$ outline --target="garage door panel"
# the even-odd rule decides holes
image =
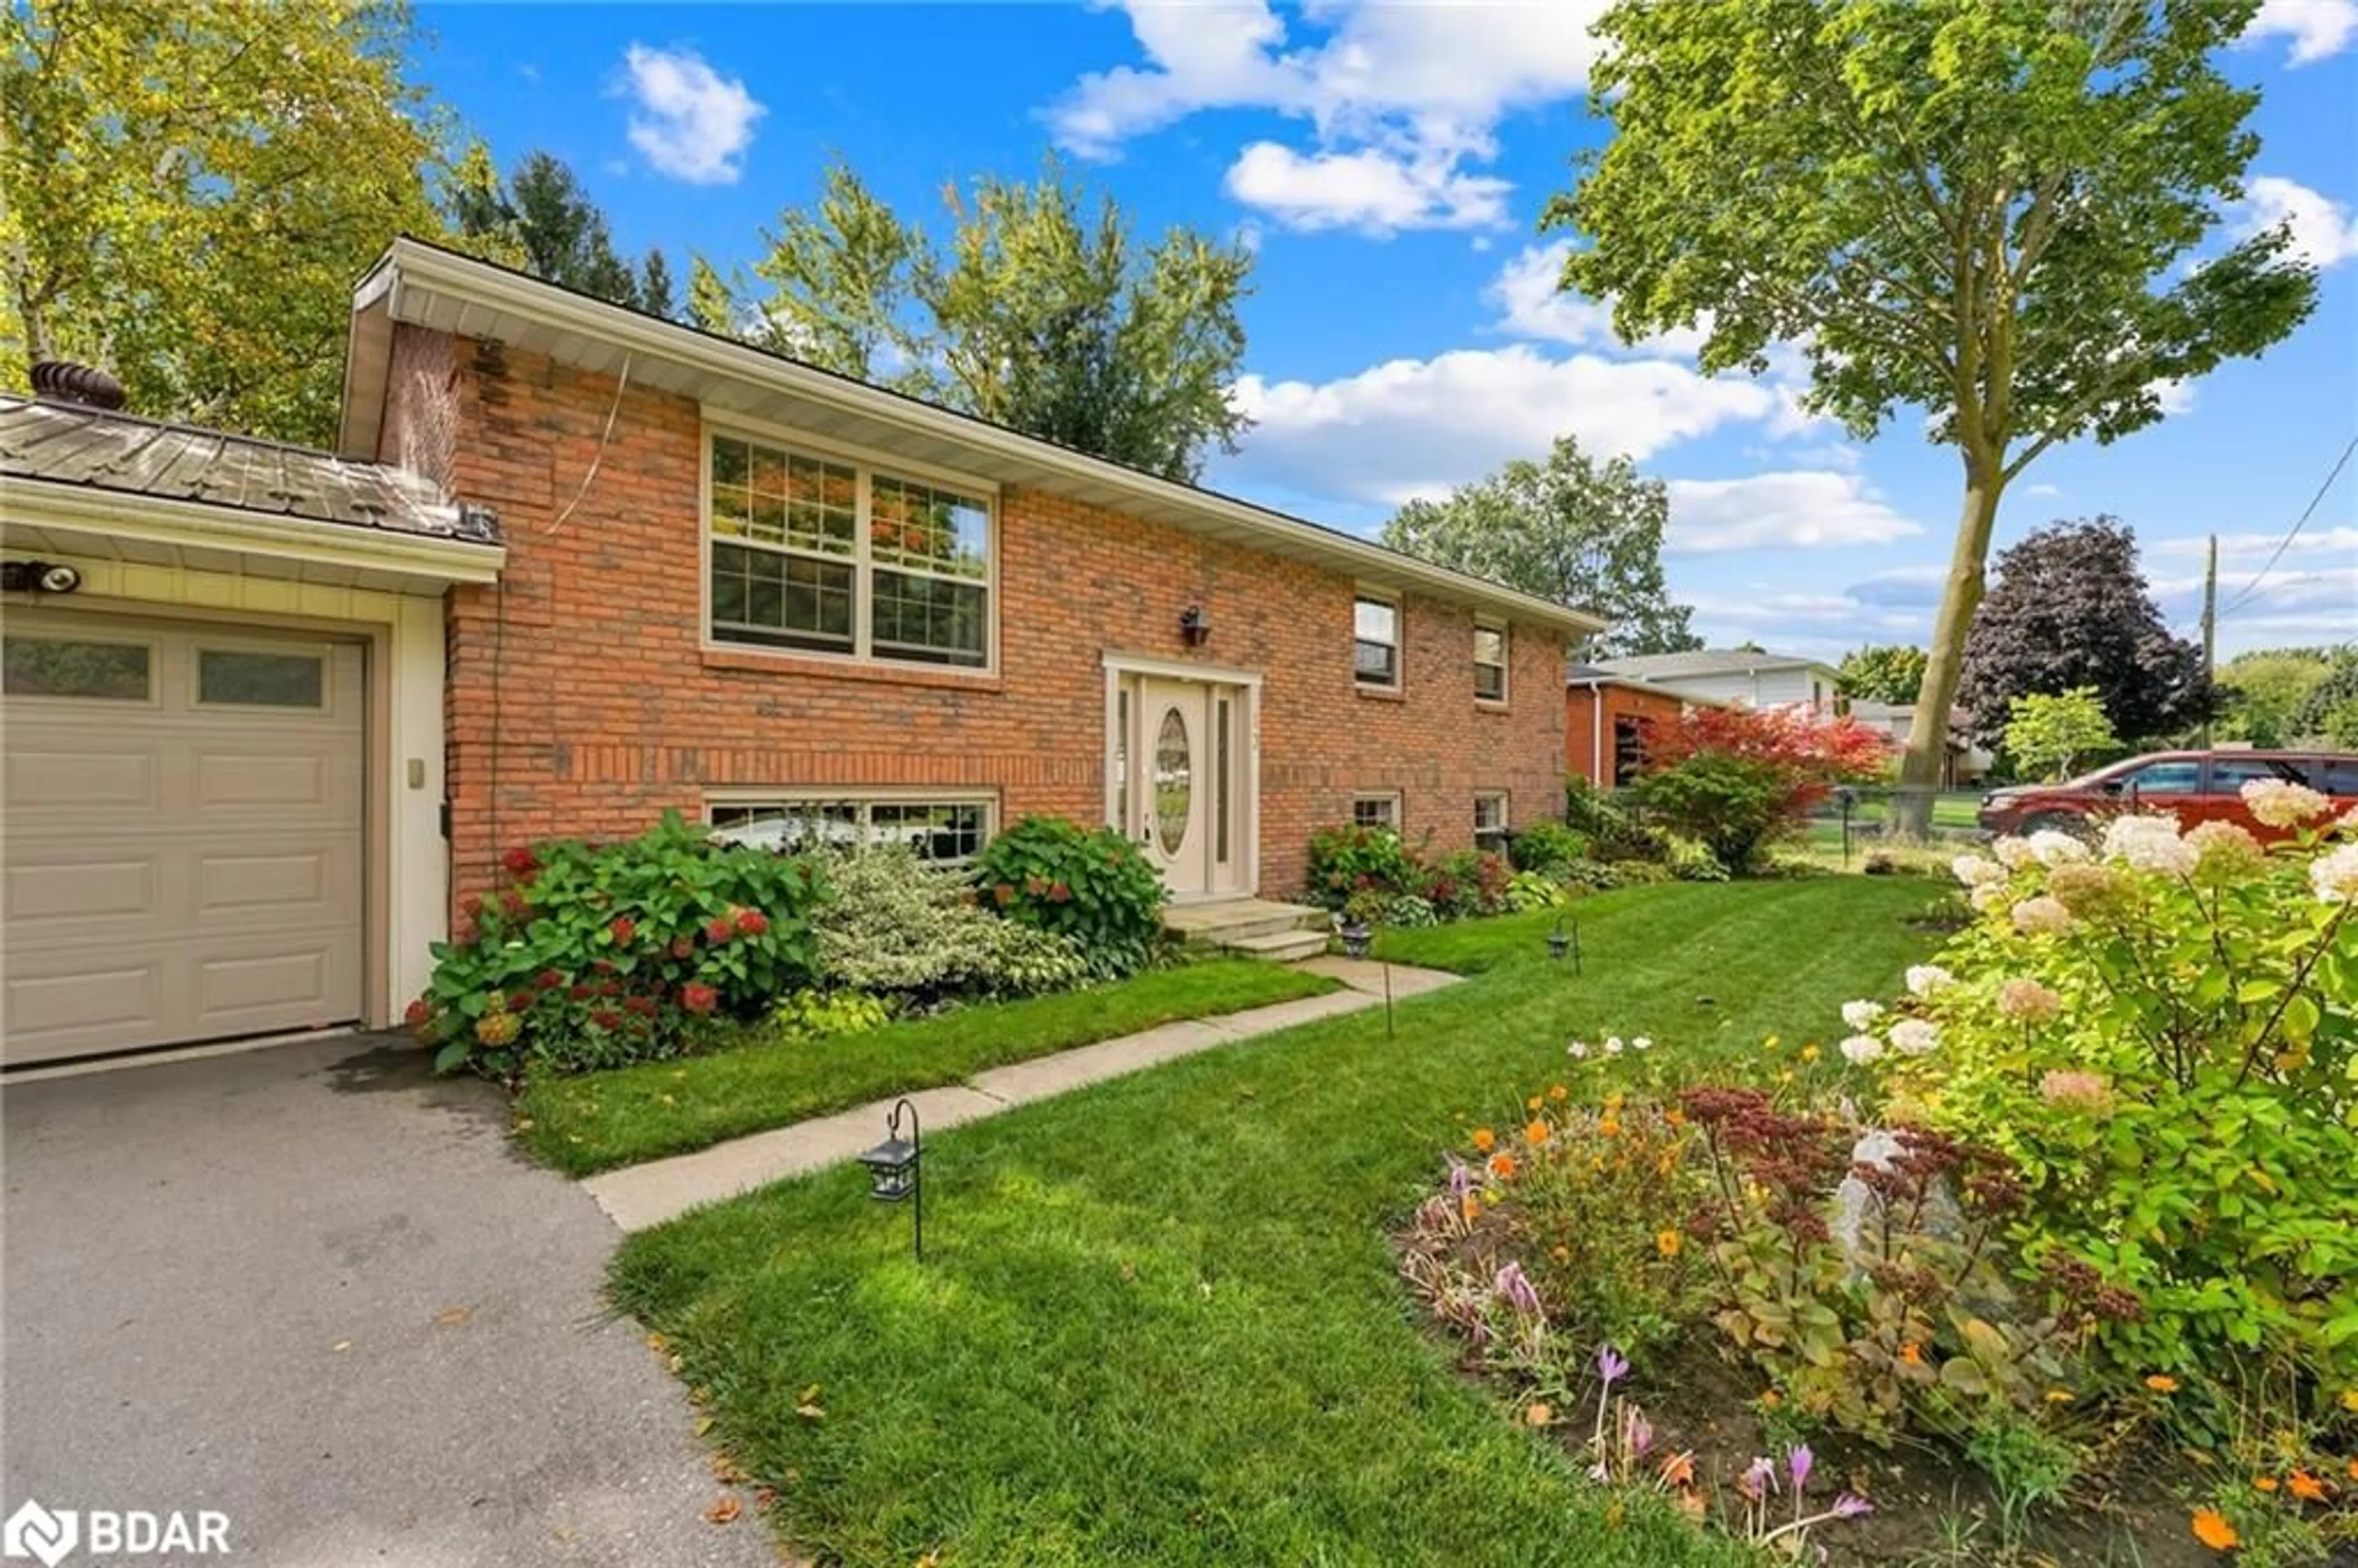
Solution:
[[[154,954],[132,964],[59,963],[59,955],[19,956],[12,951],[5,992],[9,1061],[18,1060],[20,1044],[32,1059],[160,1043],[172,1037],[166,1018],[172,979],[167,957]]]
[[[64,809],[79,813],[101,806],[153,811],[165,805],[159,790],[161,772],[155,747],[142,744],[84,744],[67,749],[46,749],[17,737],[38,732],[36,724],[12,712],[5,774],[5,801],[13,825],[19,814]]]
[[[8,697],[5,867],[0,869],[0,912],[5,915],[5,1059],[12,1064],[148,1045],[291,1029],[352,1019],[361,1012],[364,846],[363,701],[359,648],[293,640],[283,665],[266,660],[269,638],[214,628],[156,624],[134,629],[155,650],[157,704]],[[195,701],[198,654],[226,644],[240,650],[240,661],[215,661],[217,702]],[[268,698],[316,695],[300,675],[306,656],[324,659],[325,697],[305,706]]]

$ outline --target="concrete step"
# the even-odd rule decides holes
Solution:
[[[1227,946],[1248,938],[1314,930],[1323,933],[1332,928],[1326,912],[1312,907],[1257,899],[1238,899],[1207,903],[1176,905],[1165,910],[1163,925],[1193,946]]]
[[[1322,955],[1326,951],[1328,937],[1324,932],[1297,929],[1238,937],[1217,944],[1223,950],[1277,962],[1289,963]]]

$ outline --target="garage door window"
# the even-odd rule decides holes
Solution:
[[[204,648],[199,652],[198,670],[199,701],[208,704],[320,708],[324,699],[324,662],[319,656]]]
[[[149,699],[149,649],[144,644],[76,641],[9,635],[5,643],[5,692],[11,696],[139,701]]]

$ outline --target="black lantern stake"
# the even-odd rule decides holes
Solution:
[[[896,1102],[889,1116],[887,1141],[858,1156],[871,1178],[871,1196],[879,1202],[896,1203],[910,1199],[913,1205],[913,1253],[915,1262],[923,1264],[922,1137],[917,1112],[910,1100],[904,1098]],[[908,1119],[908,1138],[901,1136],[903,1112]]]
[[[1840,813],[1842,842],[1842,862],[1845,871],[1850,862],[1852,849],[1852,822],[1856,792],[1850,785],[1838,786],[1835,793]]]
[[[1572,959],[1575,975],[1581,973],[1583,960],[1578,924],[1575,916],[1560,915],[1547,939],[1549,954],[1552,959],[1560,961],[1569,956]],[[1570,927],[1569,935],[1566,931],[1567,923]]]
[[[1391,966],[1388,959],[1383,964],[1384,991],[1388,1041],[1394,1037],[1393,994]]]

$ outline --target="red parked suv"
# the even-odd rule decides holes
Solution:
[[[2240,795],[2242,785],[2254,780],[2279,779],[2304,784],[2331,797],[2337,813],[2358,804],[2358,754],[2231,749],[2154,753],[2121,761],[2062,784],[2013,786],[1985,794],[1977,817],[1982,827],[1996,834],[2016,834],[2049,829],[2084,831],[2092,820],[2128,812],[2170,812],[2185,828],[2210,819],[2236,822],[2264,838],[2284,835],[2254,820]]]

